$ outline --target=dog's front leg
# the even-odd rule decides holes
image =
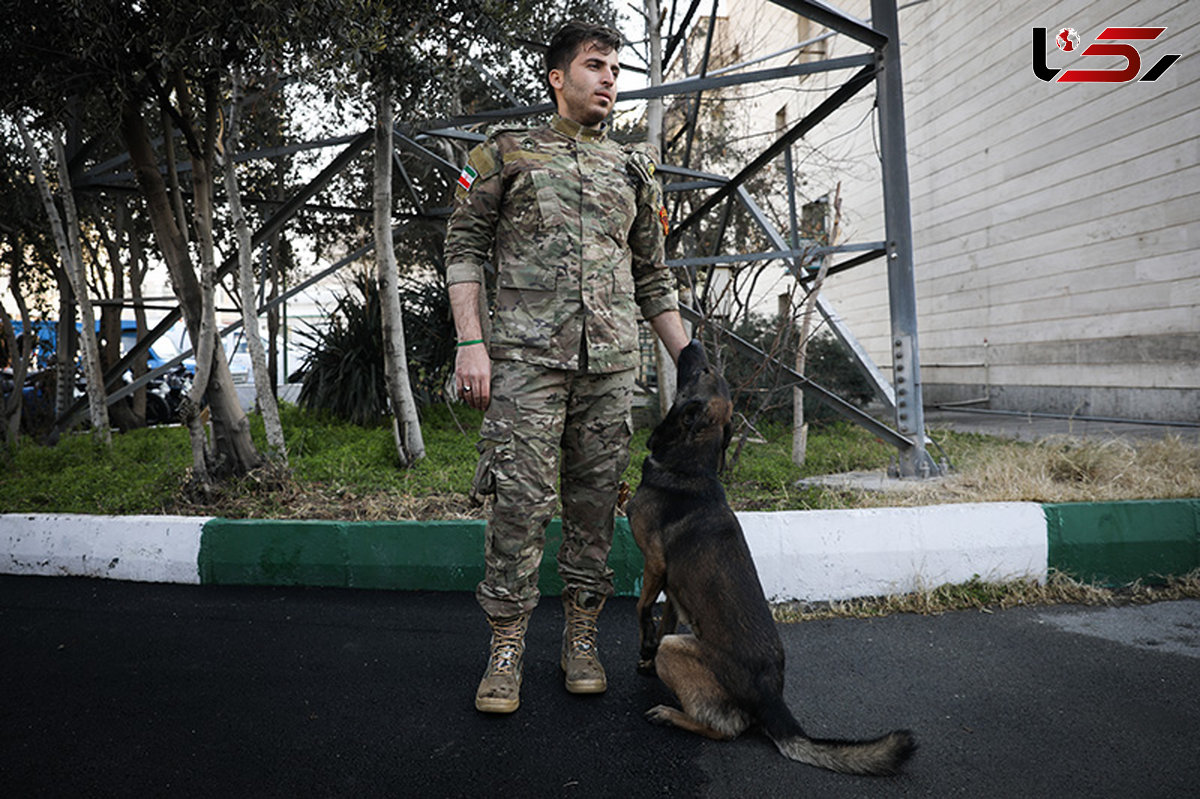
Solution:
[[[637,606],[639,625],[639,656],[638,671],[651,676],[655,675],[654,658],[661,638],[653,617],[653,607],[658,596],[665,584],[665,571],[653,569],[648,562],[644,571],[642,589]]]
[[[659,627],[658,638],[659,642],[664,636],[676,633],[680,618],[678,608],[669,594],[666,594],[663,611]]]

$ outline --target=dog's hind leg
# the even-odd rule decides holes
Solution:
[[[717,740],[728,740],[737,736],[749,725],[750,719],[731,699],[704,661],[703,644],[694,635],[670,635],[663,638],[654,661],[658,675],[679,698],[683,710],[660,705],[650,709],[645,715],[651,722],[675,726]]]

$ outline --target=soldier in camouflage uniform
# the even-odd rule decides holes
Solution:
[[[558,558],[566,620],[561,659],[567,690],[577,693],[603,693],[607,681],[596,650],[596,619],[613,586],[607,563],[620,476],[629,461],[630,408],[637,353],[637,315],[649,320],[674,358],[687,342],[680,320],[672,276],[663,259],[666,216],[651,157],[641,148],[620,146],[609,139],[603,122],[616,98],[618,33],[602,27],[570,22],[552,40],[547,57],[547,80],[558,111],[546,128],[497,127],[471,153],[460,177],[446,242],[447,279],[458,337],[456,378],[461,398],[485,411],[474,493],[495,495],[485,543],[485,575],[476,592],[492,628],[490,661],[475,698],[478,710],[510,713],[518,708],[526,624],[539,598],[537,582],[547,527],[561,495],[564,539]],[[489,342],[483,341],[479,299],[487,259],[497,267],[496,294]]]

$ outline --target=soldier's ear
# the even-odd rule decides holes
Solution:
[[[562,89],[565,84],[565,72],[561,69],[551,69],[548,74],[548,81],[553,88],[557,91]]]

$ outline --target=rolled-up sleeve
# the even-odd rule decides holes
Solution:
[[[499,153],[492,142],[488,141],[475,147],[469,155],[456,189],[454,205],[448,224],[445,245],[446,285],[468,282],[483,283],[483,265],[491,256],[503,189]]]

